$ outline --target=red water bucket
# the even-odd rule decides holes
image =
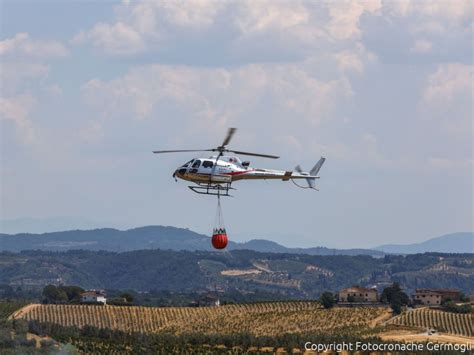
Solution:
[[[223,249],[227,246],[228,242],[228,238],[226,233],[225,230],[223,232],[213,233],[212,238],[212,244],[215,249]]]

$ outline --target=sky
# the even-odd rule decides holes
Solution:
[[[221,1],[217,0],[161,1],[0,1],[0,46],[1,202],[0,216],[3,221],[69,221],[71,228],[85,228],[90,225],[125,228],[154,224],[184,227],[210,235],[215,219],[216,198],[191,193],[184,181],[174,182],[171,174],[181,163],[206,154],[153,155],[151,150],[210,148],[220,145],[229,127],[238,128],[229,148],[279,155],[279,160],[252,158],[251,166],[287,170],[299,164],[308,171],[322,155],[328,159],[320,172],[319,192],[299,189],[289,182],[275,181],[235,182],[234,197],[222,201],[224,218],[230,239],[240,241],[263,237],[288,246],[371,247],[387,243],[414,243],[451,232],[473,231],[473,55],[474,3],[470,1]]]

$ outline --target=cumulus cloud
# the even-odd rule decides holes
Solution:
[[[210,0],[206,1],[150,1],[142,3],[126,3],[118,6],[115,24],[98,23],[90,29],[82,31],[73,38],[74,43],[89,43],[109,54],[120,54],[124,55],[141,53],[147,50],[159,50],[163,42],[174,40],[184,33],[195,35],[200,32],[204,38],[209,34],[205,30],[211,28],[216,31],[228,33],[229,48],[237,47],[235,42],[240,44],[252,38],[264,36],[271,37],[272,41],[281,42],[283,47],[294,48],[294,40],[311,48],[319,46],[324,42],[347,40],[361,37],[360,20],[364,14],[377,14],[382,6],[379,0],[312,3],[304,1],[285,2],[265,1],[232,1],[226,2]],[[241,50],[245,50],[245,46],[238,46]]]
[[[13,95],[21,91],[25,84],[29,82],[42,79],[48,76],[50,70],[50,66],[40,63],[35,63],[24,61],[8,61],[6,62],[0,62],[0,77],[2,82],[1,93],[3,95]]]
[[[357,43],[354,49],[348,49],[341,51],[335,53],[334,56],[336,60],[337,65],[340,70],[344,72],[353,72],[362,73],[364,70],[366,64],[373,63],[377,61],[377,56],[373,53],[367,50],[361,43]]]
[[[61,58],[68,55],[68,51],[62,43],[52,40],[35,40],[31,38],[28,33],[17,33],[14,37],[6,39],[0,42],[0,55],[4,56],[7,55],[19,55],[38,58]]]
[[[328,28],[330,35],[339,40],[343,39],[358,38],[361,34],[359,23],[361,16],[365,13],[373,14],[378,12],[381,8],[381,2],[378,0],[374,0],[370,1],[337,1],[328,4],[329,10],[329,14],[331,19]]]
[[[242,122],[251,120],[253,116],[272,117],[275,125],[286,125],[287,121],[277,121],[291,115],[292,119],[311,126],[319,125],[322,121],[330,120],[340,103],[351,99],[352,93],[349,81],[343,77],[323,81],[313,76],[303,68],[293,65],[250,65],[234,69],[214,68],[200,68],[180,66],[150,65],[134,68],[122,77],[107,82],[96,79],[90,80],[82,88],[85,101],[100,112],[101,116],[107,118],[133,117],[138,120],[152,119],[157,120],[167,120],[163,113],[171,108],[178,107],[191,117],[189,122],[194,122],[198,125],[206,124],[224,126],[235,120]]]
[[[458,135],[465,136],[467,132],[471,132],[470,139],[472,139],[472,98],[474,94],[473,76],[474,74],[474,66],[465,64],[455,63],[449,63],[447,64],[440,64],[436,70],[428,76],[426,85],[422,92],[421,105],[422,112],[425,118],[431,120],[437,120],[445,130]]]
[[[220,9],[224,6],[224,2],[217,0],[189,0],[187,1],[178,1],[156,2],[156,6],[158,10],[164,12],[167,22],[181,26],[194,28],[205,27],[213,24]]]
[[[31,112],[36,104],[36,99],[30,95],[22,95],[14,97],[0,97],[0,119],[4,121],[9,121],[14,123],[23,141],[30,144],[34,139],[34,130],[29,116]]]
[[[240,4],[238,15],[234,19],[234,23],[241,33],[247,35],[272,30],[290,30],[298,28],[298,26],[307,26],[310,22],[310,10],[300,2],[291,3],[264,1],[255,2],[253,1],[245,1]]]
[[[461,96],[472,95],[473,85],[473,65],[469,65],[457,63],[440,64],[435,72],[429,75],[427,85],[423,93],[423,99],[426,104],[437,104],[439,103],[450,104],[455,100],[456,96]]]
[[[214,0],[207,0],[201,1],[194,0],[185,2],[171,1],[150,1],[131,4],[126,2],[116,8],[117,20],[114,24],[98,23],[88,30],[83,30],[72,39],[72,43],[77,44],[91,43],[95,47],[110,55],[129,55],[141,53],[155,46],[164,35],[162,31],[168,26],[182,27],[194,30],[207,27],[213,23],[219,10],[225,3]]]
[[[399,0],[397,1],[384,1],[383,7],[388,14],[395,16],[408,16],[413,15],[442,18],[452,21],[458,21],[468,19],[471,17],[474,12],[474,7],[472,1],[468,0],[450,1],[428,1],[406,0]]]
[[[118,23],[111,25],[103,23],[98,23],[90,30],[86,32],[81,32],[73,38],[73,43],[83,43],[90,40],[94,46],[100,48],[106,52],[112,54],[136,54],[144,51],[146,47],[143,39],[140,33],[130,26],[119,21]]]

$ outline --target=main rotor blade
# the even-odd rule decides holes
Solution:
[[[226,152],[229,152],[241,155],[245,155],[252,156],[268,158],[274,159],[278,159],[280,157],[278,156],[264,154],[247,152],[232,150],[226,150]]]
[[[194,152],[211,151],[215,151],[215,149],[200,149],[198,150],[164,150],[154,151],[152,152],[156,154],[167,153],[186,152]]]
[[[236,128],[229,128],[227,135],[221,146],[223,147],[228,145],[234,134],[236,130]]]

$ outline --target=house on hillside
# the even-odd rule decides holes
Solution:
[[[416,289],[415,293],[412,297],[415,304],[418,304],[432,306],[440,305],[444,300],[460,301],[461,295],[460,290],[456,289],[446,289],[426,288],[421,289]]]
[[[219,306],[220,306],[220,301],[218,296],[214,293],[208,293],[203,295],[197,300],[196,305],[200,307]]]
[[[341,289],[338,294],[339,298],[339,302],[378,302],[378,293],[376,288],[366,288],[358,286],[354,286],[347,288]]]
[[[80,299],[82,303],[101,303],[105,305],[106,303],[106,297],[104,293],[100,291],[94,290],[89,290],[87,291],[82,293]]]

